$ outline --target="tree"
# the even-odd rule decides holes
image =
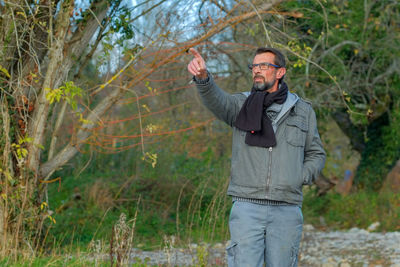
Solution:
[[[102,126],[101,117],[127,92],[136,93],[132,89],[139,85],[154,71],[172,62],[184,54],[187,49],[207,40],[227,28],[257,15],[257,12],[247,12],[241,3],[235,4],[228,13],[224,13],[214,22],[211,18],[207,27],[208,31],[195,33],[181,38],[176,34],[171,37],[172,23],[167,21],[158,28],[156,38],[150,38],[149,42],[133,43],[129,41],[136,32],[147,30],[135,28],[134,23],[165,2],[170,9],[164,19],[169,19],[180,12],[177,8],[182,1],[170,1],[162,0],[155,2],[149,0],[131,7],[118,0],[98,0],[84,2],[64,1],[17,1],[0,1],[0,48],[1,123],[2,127],[0,146],[3,152],[0,165],[1,183],[0,220],[0,237],[3,256],[10,251],[16,252],[23,239],[34,248],[38,246],[44,220],[48,218],[54,220],[44,201],[45,185],[50,182],[51,175],[77,154],[82,144],[86,142],[98,125]],[[82,73],[92,66],[94,57],[99,53],[113,56],[114,47],[119,47],[124,55],[121,69],[100,85],[80,80]],[[72,119],[65,114],[68,109],[74,113],[74,130],[63,147],[59,148],[60,139],[58,135],[66,118]],[[266,10],[283,0],[275,0],[260,6],[260,10]],[[121,74],[132,65],[133,77],[122,78]],[[148,57],[155,59],[140,69],[147,52]],[[225,7],[216,4],[222,11]],[[101,65],[111,67],[110,63]],[[89,91],[89,85],[95,88]]]
[[[78,110],[78,102],[81,110],[84,103],[81,98],[88,91],[82,89],[74,83],[99,47],[116,46],[124,47],[124,41],[133,37],[132,22],[163,1],[150,5],[147,10],[143,9],[134,19],[131,15],[132,9],[119,0],[113,1],[101,0],[76,3],[72,1],[1,1],[0,6],[1,17],[0,24],[0,57],[1,117],[2,126],[0,147],[3,152],[0,165],[2,199],[0,205],[0,235],[3,256],[8,250],[17,249],[22,240],[38,239],[44,219],[52,218],[50,213],[46,212],[47,203],[43,202],[43,188],[54,171],[76,155],[81,144],[90,134],[89,130],[96,126],[99,119],[121,96],[124,91],[120,88],[108,92],[98,99],[89,99],[88,106],[92,103],[87,116],[83,117],[83,112]],[[78,129],[63,149],[56,151],[57,137],[68,106],[79,116],[76,123]],[[129,63],[133,63],[135,57],[141,50],[139,45],[128,51],[131,57]],[[57,115],[55,126],[48,124],[50,114]],[[48,158],[42,157],[45,151]],[[46,136],[50,137],[51,141],[46,140]]]

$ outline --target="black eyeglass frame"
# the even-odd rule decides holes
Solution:
[[[252,72],[253,68],[258,67],[262,70],[266,70],[270,68],[268,67],[271,66],[276,68],[280,68],[282,67],[271,63],[265,62],[260,62],[262,63],[254,64],[248,64],[248,67]],[[267,67],[263,69],[262,66],[263,66]]]

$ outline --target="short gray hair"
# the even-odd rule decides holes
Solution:
[[[273,63],[281,67],[285,67],[286,65],[286,61],[284,56],[278,49],[267,47],[261,47],[257,49],[255,54],[257,55],[265,53],[271,53],[275,55],[274,61]]]

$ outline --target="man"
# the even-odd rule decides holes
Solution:
[[[278,50],[273,48],[257,48],[253,62],[249,67],[252,72],[253,86],[250,93],[229,94],[222,90],[215,84],[212,76],[207,70],[205,61],[195,49],[191,48],[190,51],[194,57],[188,66],[188,70],[192,75],[204,104],[217,117],[232,127],[233,131],[231,178],[227,193],[232,197],[233,202],[229,222],[231,245],[227,248],[228,266],[243,267],[247,266],[254,267],[262,266],[273,267],[297,266],[299,245],[301,238],[303,219],[301,208],[302,202],[302,186],[314,182],[323,167],[326,155],[323,149],[318,132],[315,113],[310,104],[289,91],[283,79],[286,72],[284,55]]]

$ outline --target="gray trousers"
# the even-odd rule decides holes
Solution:
[[[231,242],[227,249],[228,267],[262,267],[265,263],[267,267],[288,267],[297,266],[299,247],[302,235],[303,217],[302,212],[300,207],[295,205],[263,205],[241,201],[234,201],[229,220],[229,225],[231,237]]]

